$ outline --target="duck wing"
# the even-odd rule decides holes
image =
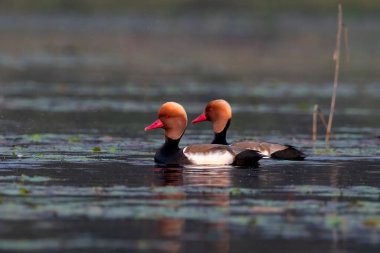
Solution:
[[[231,146],[246,149],[255,150],[267,157],[276,158],[274,159],[293,160],[303,160],[306,156],[304,153],[298,150],[292,146],[290,145],[283,145],[275,143],[262,142],[256,141],[244,141],[240,142],[237,142],[232,144]]]

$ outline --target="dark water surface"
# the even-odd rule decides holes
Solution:
[[[337,127],[331,149],[325,151],[322,139],[313,145],[310,139],[311,102],[303,101],[303,96],[327,102],[328,85],[315,90],[305,89],[295,84],[262,84],[251,87],[236,84],[225,87],[235,112],[229,139],[234,140],[252,138],[294,145],[303,149],[310,156],[303,162],[263,160],[259,168],[208,167],[169,168],[155,168],[152,158],[163,139],[161,131],[144,133],[143,128],[155,119],[157,110],[163,99],[181,101],[192,118],[202,111],[207,94],[213,85],[194,84],[180,89],[176,85],[161,87],[153,85],[141,87],[132,84],[100,86],[44,84],[40,83],[4,83],[2,87],[2,96],[0,186],[0,251],[107,252],[253,252],[302,252],[306,249],[311,252],[378,252],[380,243],[380,161],[377,116],[378,87],[370,84],[365,86],[346,85],[340,102],[351,105],[337,111]],[[210,124],[190,126],[181,144],[202,143],[211,141]],[[350,104],[358,89],[367,93],[367,105],[357,110],[357,104]]]

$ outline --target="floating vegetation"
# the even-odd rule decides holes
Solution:
[[[72,142],[77,143],[81,141],[79,137],[75,136],[70,136],[72,137],[68,137],[67,140],[68,142]]]
[[[29,136],[29,139],[34,142],[38,142],[42,140],[42,138],[43,138],[41,134],[33,134]]]
[[[98,153],[102,151],[100,147],[96,146],[98,147],[93,147],[92,150],[93,152]]]
[[[108,150],[109,153],[113,154],[117,153],[117,147],[110,147]]]
[[[19,190],[19,194],[22,196],[27,196],[30,192],[28,189],[24,188],[20,188]]]
[[[46,182],[50,180],[50,178],[49,177],[41,176],[30,176],[23,174],[22,174],[19,176],[10,175],[6,176],[0,176],[0,182],[10,182],[29,183],[37,183]]]

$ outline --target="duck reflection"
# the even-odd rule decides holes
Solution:
[[[229,166],[223,167],[212,167],[194,166],[192,167],[186,167],[184,170],[184,180],[185,185],[194,186],[217,187],[225,188],[230,187],[231,183],[231,169],[234,168]]]
[[[178,167],[157,167],[153,168],[154,175],[152,179],[152,182],[153,186],[159,186],[157,187],[166,186],[182,186],[183,184],[183,179],[182,168]]]
[[[201,200],[197,205],[207,205],[208,208],[222,208],[225,218],[229,215],[230,198],[228,189],[231,185],[231,171],[232,167],[188,167],[184,168],[164,167],[157,167],[153,169],[152,187],[177,187],[175,191],[163,191],[155,195],[161,200],[167,200],[163,206],[171,208],[179,208],[184,207],[185,200],[195,193],[190,192],[186,192],[187,187],[198,187],[208,189],[202,192],[200,197],[196,198]],[[190,234],[193,226],[189,226],[188,231],[186,231],[186,225],[185,218],[162,218],[157,221],[159,234],[161,237],[175,242],[170,249],[170,252],[178,252],[182,248],[183,238],[187,237],[185,233]],[[211,251],[223,253],[228,251],[230,242],[229,227],[227,220],[221,220],[206,223],[204,229],[205,237],[203,240],[207,237],[207,246]],[[192,223],[195,221],[187,221]]]
[[[165,217],[157,220],[157,229],[160,237],[166,240],[170,240],[172,244],[169,244],[168,252],[173,253],[179,252],[182,246],[181,243],[181,237],[183,233],[185,224],[185,220],[182,218],[169,218]],[[153,169],[152,187],[160,187],[171,186],[175,187],[183,185],[183,179],[182,168],[168,167],[157,167]],[[180,208],[182,200],[186,199],[186,194],[180,187],[176,191],[168,193],[163,192],[156,194],[156,198],[166,203],[161,206],[175,209]]]
[[[235,168],[230,166],[222,167],[204,167],[198,166],[196,167],[189,167],[184,170],[184,184],[190,186],[213,188],[215,190],[219,189],[220,191],[209,190],[202,193],[202,198],[211,207],[216,207],[224,210],[224,217],[229,217],[230,195],[228,190],[231,185],[232,178],[231,171]],[[209,222],[206,226],[206,230],[208,234],[212,234],[214,238],[213,239],[208,246],[209,251],[223,253],[228,251],[230,247],[230,242],[229,225],[227,220],[220,220],[216,222]]]

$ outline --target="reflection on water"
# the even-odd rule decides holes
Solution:
[[[180,240],[183,234],[185,220],[181,218],[173,218],[165,217],[157,219],[158,233],[164,238],[171,239],[176,242],[172,246],[167,252],[174,253],[179,252],[182,246]],[[153,187],[172,186],[177,187],[182,186],[183,182],[182,177],[182,170],[179,168],[155,168],[151,170],[155,171],[154,172],[154,176],[152,181]],[[161,200],[168,204],[164,204],[164,207],[172,209],[176,209],[181,206],[177,203],[186,198],[186,193],[182,191],[178,191],[174,193],[159,193],[156,197],[157,200]]]
[[[230,186],[230,176],[229,171],[231,168],[224,170],[221,168],[211,168],[199,167],[195,169],[185,168],[155,168],[154,186],[158,187],[163,186],[171,186],[180,187],[184,185],[192,187],[201,186],[227,188]],[[213,231],[213,238],[207,248],[213,252],[228,252],[229,248],[229,225],[227,220],[222,220],[215,222],[206,222],[207,230]],[[165,237],[175,237],[178,239],[183,238],[185,234],[185,219],[162,218],[158,220],[160,234]],[[224,215],[228,215],[229,197],[229,191],[223,191],[217,192],[209,191],[205,191],[199,204],[202,205],[206,205],[210,208],[226,208]],[[174,193],[159,194],[159,198],[165,200],[184,200],[188,197],[185,190]],[[178,246],[170,250],[170,252],[178,252],[181,247],[180,243]],[[178,205],[168,204],[167,207],[174,208],[179,208],[182,207]]]

